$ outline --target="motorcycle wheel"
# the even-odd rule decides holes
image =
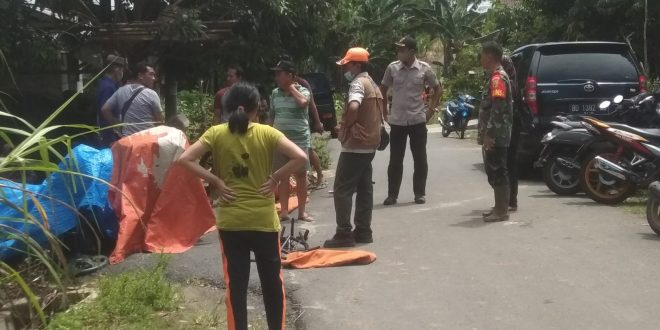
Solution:
[[[464,139],[465,137],[465,132],[467,128],[468,124],[468,123],[467,119],[463,119],[461,122],[460,139]]]
[[[595,153],[587,157],[580,170],[580,180],[583,191],[593,200],[602,204],[611,205],[620,204],[635,192],[635,185],[629,181],[621,181],[607,178],[602,175],[596,167],[596,162],[595,157],[599,155],[604,158],[610,160],[614,159],[615,154],[611,153],[603,153],[601,154]]]
[[[550,190],[558,195],[564,196],[577,194],[581,190],[579,173],[569,173],[558,164],[557,158],[562,157],[571,157],[566,155],[557,155],[551,157],[544,165],[542,171],[544,181]]]
[[[648,223],[651,228],[656,234],[660,235],[660,199],[658,199],[651,194],[647,202],[647,207],[646,214]]]
[[[447,128],[443,127],[442,130],[442,136],[446,138],[447,137],[449,136],[450,132]]]

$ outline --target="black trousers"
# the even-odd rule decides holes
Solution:
[[[284,284],[282,278],[279,232],[227,231],[219,231],[222,247],[224,281],[226,286],[226,297],[228,329],[233,330],[248,330],[247,305],[247,294],[251,263],[250,256],[250,251],[254,252],[262,290],[268,325],[270,330],[274,329],[283,330],[284,326],[286,305]]]
[[[485,168],[489,183],[493,188],[503,186],[509,185],[509,181],[507,164],[508,148],[506,147],[495,147],[486,152],[484,149],[483,153]]]
[[[428,172],[427,151],[426,152],[427,140],[427,128],[425,123],[416,125],[406,126],[391,125],[390,140],[390,160],[388,168],[388,196],[398,198],[403,172],[403,163],[405,154],[407,138],[410,137],[410,147],[412,154],[414,163],[413,182],[413,191],[416,196],[426,196],[425,190]]]
[[[367,233],[371,233],[371,225],[373,205],[372,162],[376,153],[352,153],[342,152],[338,160],[334,185],[334,201],[337,225],[337,233],[348,233],[352,231],[351,218],[351,214],[353,203],[353,196],[355,193],[355,228],[356,232]]]
[[[510,206],[516,207],[518,206],[518,202],[517,198],[518,194],[518,183],[519,179],[518,166],[518,157],[517,155],[519,142],[521,129],[520,119],[519,119],[514,116],[511,139],[508,150],[507,161],[507,166],[508,174],[510,182]]]

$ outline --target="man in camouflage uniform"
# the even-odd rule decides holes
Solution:
[[[510,189],[509,212],[515,212],[518,208],[518,183],[519,179],[518,168],[518,157],[517,157],[519,141],[522,127],[519,109],[516,102],[519,102],[516,84],[516,70],[513,62],[509,56],[504,55],[502,59],[502,65],[509,78],[513,103],[513,117],[511,138],[508,150],[507,165],[510,184]]]
[[[490,211],[483,214],[485,222],[505,221],[509,219],[510,184],[508,175],[507,160],[508,148],[510,144],[513,118],[511,85],[507,74],[501,64],[503,52],[501,46],[494,42],[487,42],[482,45],[480,60],[483,67],[489,75],[487,82],[484,86],[479,117],[479,142],[483,147],[483,153],[485,168],[489,183],[493,187],[495,198],[495,207]]]

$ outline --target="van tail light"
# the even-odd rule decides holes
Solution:
[[[526,97],[526,102],[533,116],[538,116],[538,112],[537,89],[537,81],[535,77],[531,76],[527,79],[525,91]]]
[[[644,75],[640,75],[639,77],[640,93],[644,93],[647,92],[647,79]]]

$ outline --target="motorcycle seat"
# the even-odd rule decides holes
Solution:
[[[660,129],[656,128],[646,129],[635,128],[635,127],[624,125],[620,124],[622,125],[610,125],[611,127],[623,130],[632,133],[639,135],[647,139],[652,140],[660,140]]]
[[[571,121],[567,122],[561,122],[562,124],[567,125],[573,128],[584,128],[584,125],[583,127],[582,122],[576,121]]]

